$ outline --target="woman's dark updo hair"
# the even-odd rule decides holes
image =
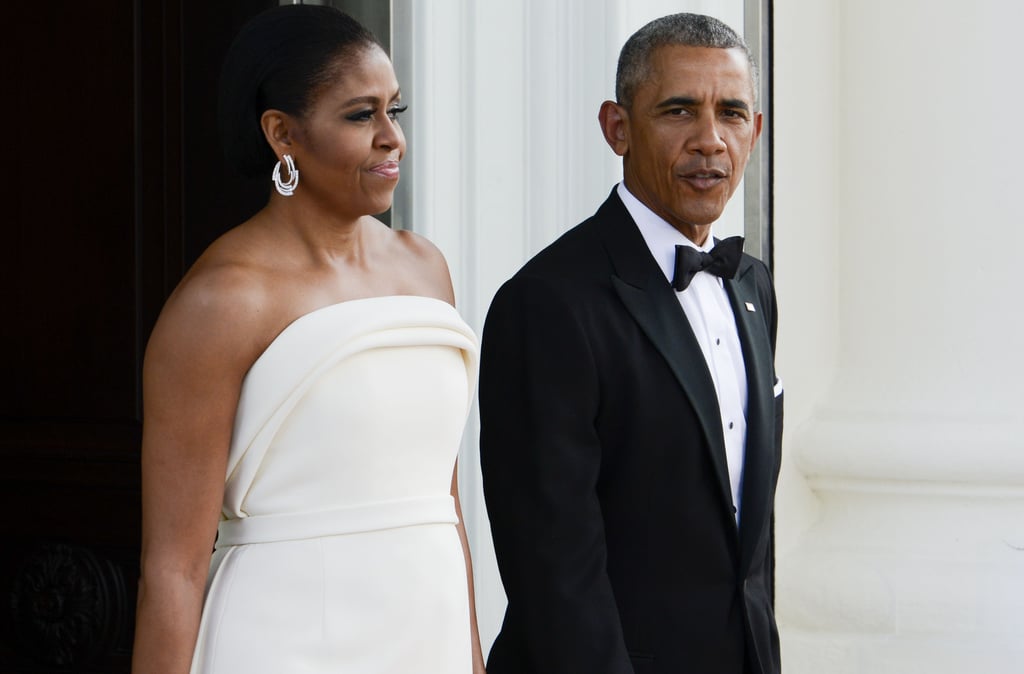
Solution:
[[[269,174],[277,159],[263,135],[260,120],[263,112],[273,108],[298,117],[304,114],[323,86],[337,76],[339,65],[362,50],[379,43],[367,29],[343,12],[327,6],[301,5],[284,5],[263,12],[244,25],[228,50],[221,74],[218,114],[220,130],[227,160],[243,175],[250,178]]]

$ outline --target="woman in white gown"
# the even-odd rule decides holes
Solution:
[[[472,600],[471,566],[459,509],[455,461],[476,375],[476,338],[455,311],[448,269],[439,251],[416,234],[393,231],[371,216],[389,208],[406,144],[396,117],[404,110],[390,60],[371,35],[348,16],[326,7],[296,5],[272,9],[246,24],[228,53],[222,77],[221,124],[229,159],[245,173],[273,177],[275,187],[264,210],[218,239],[198,260],[169,299],[150,338],[144,370],[143,497],[143,550],[133,670],[137,674],[467,674],[484,672]]]

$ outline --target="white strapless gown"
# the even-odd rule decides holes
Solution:
[[[271,344],[245,376],[230,451],[223,512],[192,669],[193,674],[465,674],[471,673],[471,650],[466,572],[450,490],[452,472],[474,391],[477,351],[475,336],[450,305],[434,298],[391,296],[350,301],[319,309],[294,321]]]

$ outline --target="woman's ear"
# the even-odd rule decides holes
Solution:
[[[260,120],[262,130],[267,141],[271,148],[278,157],[293,153],[294,119],[286,113],[273,109],[269,109],[262,114]]]

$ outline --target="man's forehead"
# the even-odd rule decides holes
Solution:
[[[695,47],[684,45],[667,45],[657,49],[652,56],[649,77],[640,85],[643,90],[645,84],[657,90],[656,99],[660,100],[672,96],[683,96],[697,99],[703,102],[709,95],[717,99],[741,99],[753,104],[753,81],[750,64],[745,52],[740,48]]]

